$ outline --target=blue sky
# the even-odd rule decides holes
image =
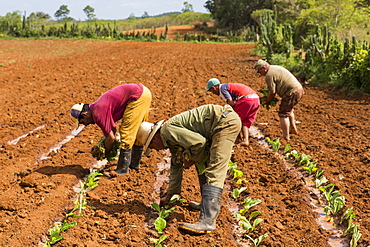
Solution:
[[[187,2],[193,6],[194,12],[209,13],[203,6],[207,0],[142,0],[138,1],[132,0],[0,0],[0,16],[5,16],[7,13],[15,11],[21,11],[23,16],[24,11],[26,11],[26,17],[33,12],[43,12],[50,15],[54,20],[54,15],[61,5],[67,5],[70,12],[69,17],[82,21],[86,19],[86,15],[82,10],[88,5],[95,9],[94,13],[95,13],[97,19],[113,20],[124,19],[128,18],[132,13],[137,17],[141,17],[146,12],[151,16],[169,12],[180,11],[184,6],[183,2]]]

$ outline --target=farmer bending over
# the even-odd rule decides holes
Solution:
[[[231,83],[221,84],[217,78],[213,78],[209,80],[208,79],[206,92],[210,91],[212,93],[219,96],[231,106],[238,114],[241,119],[242,123],[242,129],[239,135],[237,142],[243,145],[249,145],[249,135],[248,131],[255,119],[258,112],[260,106],[260,102],[258,94],[254,90],[248,86],[240,83]]]
[[[280,66],[276,65],[271,65],[267,62],[263,60],[259,60],[255,63],[254,67],[261,76],[265,76],[266,83],[268,87],[269,93],[266,100],[266,106],[270,103],[277,94],[282,98],[279,109],[278,114],[280,118],[280,123],[283,134],[283,139],[290,140],[290,133],[294,134],[298,134],[295,120],[294,111],[294,107],[302,98],[304,94],[304,91],[302,86],[292,73],[286,69]]]
[[[175,116],[164,123],[160,122],[149,127],[144,127],[149,123],[143,123],[138,134],[138,138],[145,142],[144,149],[147,155],[152,147],[156,150],[169,149],[171,153],[171,162],[169,188],[165,196],[160,199],[160,205],[167,205],[174,194],[180,194],[182,185],[183,169],[186,169],[195,164],[198,170],[200,187],[202,198],[201,204],[193,202],[190,206],[200,209],[200,219],[195,223],[182,223],[181,228],[194,233],[206,233],[216,229],[216,219],[219,213],[224,183],[233,146],[241,128],[241,122],[237,113],[228,105],[222,106],[209,104],[198,107]]]
[[[71,118],[76,124],[77,129],[81,123],[86,126],[90,124],[97,124],[101,129],[106,139],[104,144],[106,158],[113,148],[113,144],[116,139],[116,133],[117,131],[115,123],[122,118],[121,126],[119,127],[120,141],[120,154],[116,171],[118,175],[122,175],[128,173],[128,167],[135,169],[139,169],[143,148],[143,143],[135,141],[138,130],[142,122],[148,120],[148,115],[152,97],[150,90],[141,84],[123,84],[112,89],[103,94],[100,98],[93,103],[89,104],[80,103],[74,105],[70,111]]]

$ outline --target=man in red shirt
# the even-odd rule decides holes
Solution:
[[[241,119],[242,123],[242,128],[237,141],[238,142],[243,145],[249,145],[249,135],[248,131],[254,121],[259,110],[260,104],[259,96],[253,89],[246,85],[239,83],[229,83],[221,84],[217,78],[213,78],[207,81],[207,88],[205,92],[209,91],[216,95],[218,95],[232,107]]]
[[[116,139],[117,130],[115,122],[122,119],[121,127],[119,127],[120,141],[120,154],[116,171],[120,175],[128,173],[128,167],[138,170],[144,144],[136,142],[136,136],[141,123],[148,120],[149,110],[152,98],[150,90],[141,84],[123,84],[112,89],[103,94],[98,100],[90,104],[86,104],[82,103],[76,104],[71,108],[70,113],[72,119],[76,124],[76,129],[81,124],[85,125],[94,124],[98,125],[106,138],[105,143],[105,156],[107,157],[113,148],[113,144]]]

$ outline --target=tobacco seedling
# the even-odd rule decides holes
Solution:
[[[327,178],[325,176],[321,176],[321,177],[316,179],[315,182],[316,187],[318,188],[322,185],[328,182]]]
[[[238,166],[237,164],[239,164],[237,162],[233,162],[229,161],[228,165],[228,169],[231,170],[232,173],[233,170],[237,170]],[[229,174],[232,175],[231,173]]]
[[[290,159],[288,158],[292,157],[296,160],[299,160],[301,156],[301,153],[299,153],[295,150],[292,150],[292,151],[286,154],[286,159]]]
[[[162,245],[161,243],[165,240],[166,240],[168,236],[164,235],[163,235],[159,237],[159,239],[150,238],[150,241],[154,243],[155,245],[155,247],[166,247],[166,245]]]
[[[308,174],[311,175],[319,169],[316,167],[317,161],[313,161],[315,162],[308,162],[305,167],[304,165],[302,168],[307,171]]]
[[[100,169],[96,169],[98,170],[94,172],[89,174],[86,180],[85,181],[85,185],[87,185],[87,189],[91,189],[89,190],[96,188],[98,185],[97,181],[100,179],[98,176],[102,176],[104,174],[100,173]]]
[[[350,243],[350,247],[357,247],[358,240],[361,238],[362,234],[358,229],[359,225],[356,224],[354,228],[353,229],[352,239],[351,239]]]
[[[247,187],[243,187],[239,189],[237,188],[234,189],[231,195],[231,197],[235,199],[239,197],[241,193],[247,189]]]
[[[242,179],[238,179],[238,181],[236,183],[240,185],[244,183],[242,182],[246,182],[248,181],[244,178],[240,178]]]
[[[246,236],[252,241],[255,247],[258,247],[262,241],[264,239],[269,236],[267,235],[269,234],[264,234],[258,237],[259,238],[254,239],[248,235],[244,235]]]
[[[254,211],[249,217],[249,219],[246,218],[246,217],[239,214],[237,214],[233,215],[234,218],[238,218],[240,221],[239,223],[241,227],[249,233],[253,232],[258,225],[264,220],[260,218],[255,219],[252,224],[251,221],[254,217],[260,213],[260,211]]]
[[[163,231],[167,224],[165,219],[170,216],[171,212],[176,208],[174,207],[170,209],[161,209],[159,205],[156,203],[152,203],[151,205],[159,214],[154,223],[155,228],[157,231],[159,235],[163,234]]]
[[[55,226],[49,230],[50,238],[51,239],[47,240],[44,246],[45,247],[49,247],[54,244],[58,242],[64,238],[63,236],[60,236],[60,233],[69,229],[77,225],[76,221],[69,224],[68,224],[66,220],[65,219],[63,223],[59,222],[57,222],[53,225]]]
[[[302,165],[302,164],[304,165],[309,163],[311,158],[311,156],[309,155],[307,155],[303,153],[301,155],[301,159],[298,165]]]
[[[285,148],[284,149],[284,154],[290,151],[291,149],[291,145],[290,144],[286,144]]]
[[[88,176],[85,181],[85,183],[81,181],[79,181],[80,185],[80,191],[78,194],[78,198],[75,200],[74,204],[75,204],[73,209],[72,210],[68,215],[67,213],[67,217],[78,216],[82,216],[82,209],[86,209],[87,202],[85,198],[86,196],[87,190],[95,189],[98,185],[97,181],[99,180],[99,176],[103,175],[104,174],[100,173],[100,169],[99,169],[94,172],[88,175]],[[74,213],[78,208],[78,214]]]
[[[232,171],[233,175],[233,179],[240,177],[241,177],[245,174],[241,171],[239,170],[234,170]]]
[[[324,207],[324,211],[328,216],[332,216],[337,214],[345,205],[345,198],[344,196],[340,196],[340,191],[333,191],[334,187],[333,183],[323,187],[319,187],[320,191],[322,191],[325,197],[328,202],[328,205]],[[329,191],[326,191],[327,188],[330,188]]]
[[[270,144],[274,152],[278,152],[279,149],[281,144],[280,142],[280,138],[276,139],[275,141],[270,139],[269,137],[266,137],[267,142]]]
[[[348,224],[349,227],[352,223],[352,219],[356,217],[356,215],[353,211],[353,208],[350,208],[346,210],[343,214],[341,218],[340,224],[342,224],[344,220],[348,220],[349,221]]]
[[[321,169],[316,172],[316,176],[314,177],[319,178],[323,175],[324,169]]]
[[[254,200],[250,197],[247,197],[243,202],[243,209],[239,210],[239,212],[241,215],[245,215],[249,210],[251,208],[256,205],[257,205],[262,202],[261,200],[257,199],[258,200]]]

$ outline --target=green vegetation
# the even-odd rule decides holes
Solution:
[[[98,160],[103,160],[105,157],[105,142],[106,138],[107,137],[103,136],[98,143],[94,146],[93,147],[90,152],[94,158],[95,158]],[[113,147],[107,158],[108,161],[111,161],[118,160],[118,156],[117,158],[120,143],[119,142],[115,140],[113,144]]]
[[[66,217],[63,222],[58,222],[54,223],[54,227],[48,230],[50,237],[45,243],[43,247],[49,247],[63,239],[64,237],[60,235],[60,233],[69,229],[77,225],[77,223],[75,222],[68,223],[68,218],[78,216],[82,216],[82,209],[85,209],[87,204],[86,195],[87,191],[91,190],[97,187],[98,185],[97,181],[99,180],[99,176],[103,175],[99,169],[94,172],[89,174],[85,181],[85,182],[80,181],[80,185],[81,189],[75,202],[74,208],[72,209],[70,213],[66,214]],[[78,214],[74,213],[78,210]]]

